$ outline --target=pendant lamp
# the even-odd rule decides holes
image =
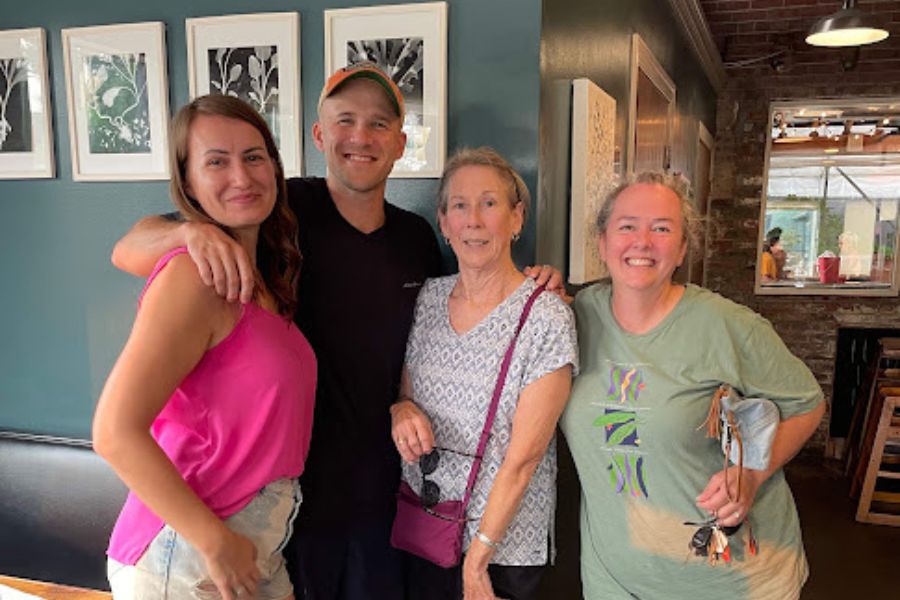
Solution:
[[[879,26],[874,17],[856,8],[856,0],[844,0],[842,9],[832,15],[822,18],[814,24],[806,38],[807,43],[814,46],[837,47],[859,46],[882,41],[889,36],[888,31]]]

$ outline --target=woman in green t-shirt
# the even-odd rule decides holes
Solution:
[[[612,192],[597,217],[599,251],[610,278],[582,291],[575,300],[581,368],[562,422],[583,486],[581,521],[583,594],[588,600],[643,599],[797,599],[808,572],[794,502],[780,469],[814,433],[824,411],[821,390],[807,367],[788,351],[768,321],[746,308],[699,287],[672,282],[675,270],[681,265],[693,239],[697,221],[681,182],[671,177],[646,173]],[[770,398],[780,410],[780,420],[765,471],[729,466],[727,476],[719,440],[706,438],[703,426],[713,394],[723,382],[747,396]],[[698,556],[695,531],[713,532],[713,546],[703,546],[706,556]]]

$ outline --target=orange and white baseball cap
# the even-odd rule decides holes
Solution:
[[[345,83],[350,80],[358,78],[366,78],[376,82],[383,88],[402,123],[405,113],[405,107],[402,92],[389,76],[382,71],[374,62],[360,62],[338,69],[329,77],[320,95],[318,106],[320,111],[325,99],[329,97]]]

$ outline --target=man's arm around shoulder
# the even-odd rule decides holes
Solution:
[[[114,246],[111,260],[114,266],[121,270],[140,277],[147,277],[161,257],[171,249],[185,245],[205,284],[214,287],[219,295],[230,301],[240,300],[246,303],[252,299],[255,282],[255,271],[244,249],[232,238],[216,225],[184,221],[169,215],[144,217]]]

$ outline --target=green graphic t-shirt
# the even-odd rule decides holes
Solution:
[[[794,501],[780,469],[759,488],[748,518],[760,549],[755,555],[748,552],[746,523],[730,540],[731,561],[712,563],[693,554],[688,545],[697,528],[683,523],[708,519],[694,502],[712,475],[723,469],[724,459],[718,440],[706,438],[703,424],[714,392],[721,383],[729,383],[745,396],[773,399],[783,419],[812,410],[822,399],[822,392],[808,368],[789,352],[768,321],[748,309],[701,288],[688,286],[681,300],[663,322],[646,334],[632,335],[620,329],[611,312],[609,283],[601,283],[581,291],[575,304],[582,367],[561,424],[576,463],[582,487],[581,529],[583,594],[587,600],[721,600],[796,599],[808,573]]]

